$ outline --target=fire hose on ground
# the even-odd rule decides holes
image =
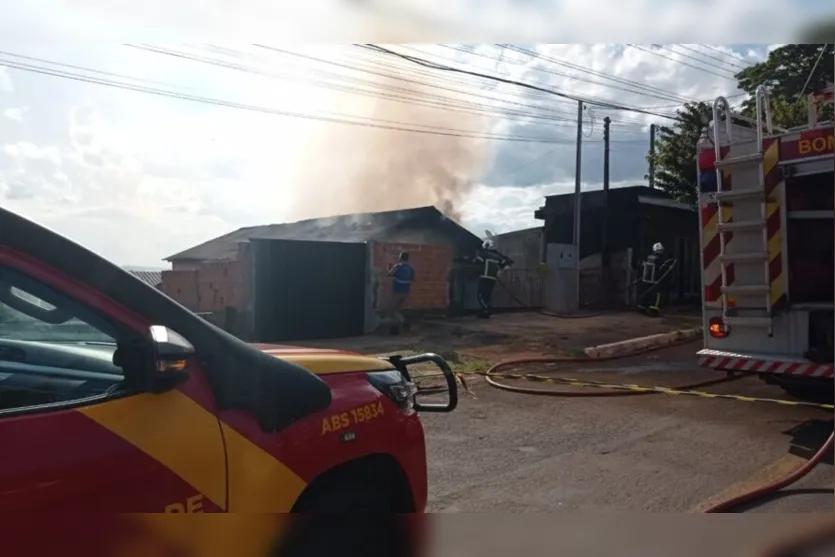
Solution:
[[[822,408],[832,410],[832,405],[771,399],[758,399],[740,396],[697,392],[698,388],[730,382],[742,378],[745,374],[737,374],[722,378],[673,387],[644,387],[636,385],[618,385],[567,377],[560,377],[513,373],[500,373],[501,370],[529,365],[546,365],[580,363],[588,363],[591,359],[584,357],[555,356],[512,359],[499,362],[483,372],[457,372],[463,387],[469,391],[463,376],[470,375],[481,375],[492,388],[519,394],[556,397],[604,397],[635,396],[655,394],[691,394],[708,398],[726,398],[756,402],[765,402]],[[715,505],[702,512],[707,513],[733,512],[741,507],[752,503],[795,483],[808,474],[832,450],[835,437],[834,432],[811,458],[796,470],[785,477]],[[519,387],[499,382],[499,378],[514,380],[524,380],[562,384],[568,386],[593,387],[599,389],[593,392]],[[594,362],[612,361],[693,342],[697,338],[692,338],[665,345],[646,348],[622,355],[594,358]],[[444,390],[431,388],[420,389],[418,393],[431,394]]]

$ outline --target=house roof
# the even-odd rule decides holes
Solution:
[[[675,201],[671,195],[661,190],[641,185],[610,188],[608,200],[610,206],[616,206],[634,200],[650,204],[652,199]],[[546,196],[544,206],[535,212],[535,218],[544,219],[545,214],[563,213],[567,211],[573,211],[573,202],[574,192],[569,193]],[[604,190],[595,190],[581,193],[581,208],[587,210],[602,207],[604,200]]]
[[[151,286],[155,287],[159,286],[162,282],[162,272],[160,271],[129,270],[130,273]]]
[[[255,239],[311,240],[344,242],[395,241],[414,243],[436,243],[437,237],[431,238],[420,232],[433,229],[450,238],[453,243],[478,244],[481,240],[461,226],[445,216],[434,205],[403,210],[343,215],[285,223],[242,228],[166,258],[167,261],[204,260],[227,260],[236,258],[239,243]]]

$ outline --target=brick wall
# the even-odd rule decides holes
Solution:
[[[401,243],[374,243],[372,247],[371,267],[379,285],[378,305],[391,294],[391,280],[387,275],[388,269],[396,263],[401,252],[406,250],[410,255],[410,263],[415,269],[416,277],[403,309],[444,309],[448,307],[449,288],[448,283],[453,254],[451,247],[443,245],[424,245]]]
[[[173,270],[163,271],[161,290],[194,312],[211,312],[224,310],[228,307],[243,308],[246,300],[245,266],[239,261],[205,262],[194,265],[193,270]]]

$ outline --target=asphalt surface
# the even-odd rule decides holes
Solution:
[[[792,471],[814,453],[832,430],[832,412],[820,409],[656,394],[613,398],[558,398],[516,394],[495,390],[478,377],[471,377],[468,382],[477,399],[462,392],[461,404],[454,414],[423,415],[427,436],[430,483],[429,511],[450,513],[488,511],[511,512],[605,511],[696,512],[710,504]],[[532,373],[553,373],[621,383],[674,386],[723,376],[695,366],[696,343],[610,363],[560,369],[533,366],[520,371]],[[787,491],[745,511],[759,513],[828,512],[834,510],[832,455],[808,476]],[[702,390],[756,397],[788,398],[780,389],[749,377]],[[516,385],[552,388],[528,381]]]

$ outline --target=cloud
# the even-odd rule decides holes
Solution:
[[[26,111],[26,107],[17,107],[15,108],[10,108],[4,109],[2,113],[5,118],[15,121],[19,122],[23,121],[24,114]]]
[[[464,195],[458,202],[462,222],[480,234],[483,228],[499,231],[537,225],[532,213],[548,194],[574,190],[576,102],[449,72],[439,72],[349,45],[285,47],[308,58],[253,47],[167,46],[168,54],[127,47],[105,39],[154,41],[167,44],[188,40],[216,43],[237,34],[269,44],[309,31],[322,12],[338,3],[299,6],[294,18],[272,7],[231,9],[223,2],[188,3],[162,11],[125,2],[34,0],[13,5],[0,23],[0,49],[5,59],[37,70],[82,75],[87,82],[0,67],[0,110],[9,125],[0,126],[0,202],[122,264],[158,265],[163,257],[239,227],[295,219],[340,207],[389,203],[419,204],[440,202],[438,173],[424,172],[420,181],[436,181],[431,187],[416,187],[415,169],[434,167],[462,181]],[[733,73],[766,55],[769,45],[693,45],[632,48],[622,44],[538,45],[533,56],[490,44],[473,47],[422,45],[390,48],[450,65],[534,83],[566,94],[650,109],[656,116],[591,107],[584,111],[582,169],[584,191],[602,184],[602,121],[612,118],[611,186],[643,183],[649,123],[662,124],[682,100],[736,94]],[[775,0],[711,8],[718,0],[705,3],[628,0],[617,9],[571,0],[543,8],[542,2],[479,2],[480,26],[499,30],[511,18],[531,36],[552,31],[557,21],[566,38],[583,33],[582,40],[640,38],[658,40],[687,37],[698,29],[700,41],[739,35],[739,29],[784,42],[803,13]],[[461,24],[441,25],[435,18],[455,19],[474,12],[460,3],[424,4],[402,0],[387,3],[365,2],[365,16],[352,9],[354,42],[408,42],[448,41]],[[424,15],[423,31],[396,25],[382,27],[407,13]],[[716,26],[693,26],[712,10],[723,15]],[[462,33],[451,40],[481,42],[490,36]],[[365,181],[364,202],[349,187]],[[156,13],[168,13],[170,22],[157,26]],[[523,44],[521,32],[504,34]],[[336,18],[318,30],[335,29]]]
[[[11,78],[8,71],[5,67],[0,66],[0,93],[7,93],[13,90]]]

